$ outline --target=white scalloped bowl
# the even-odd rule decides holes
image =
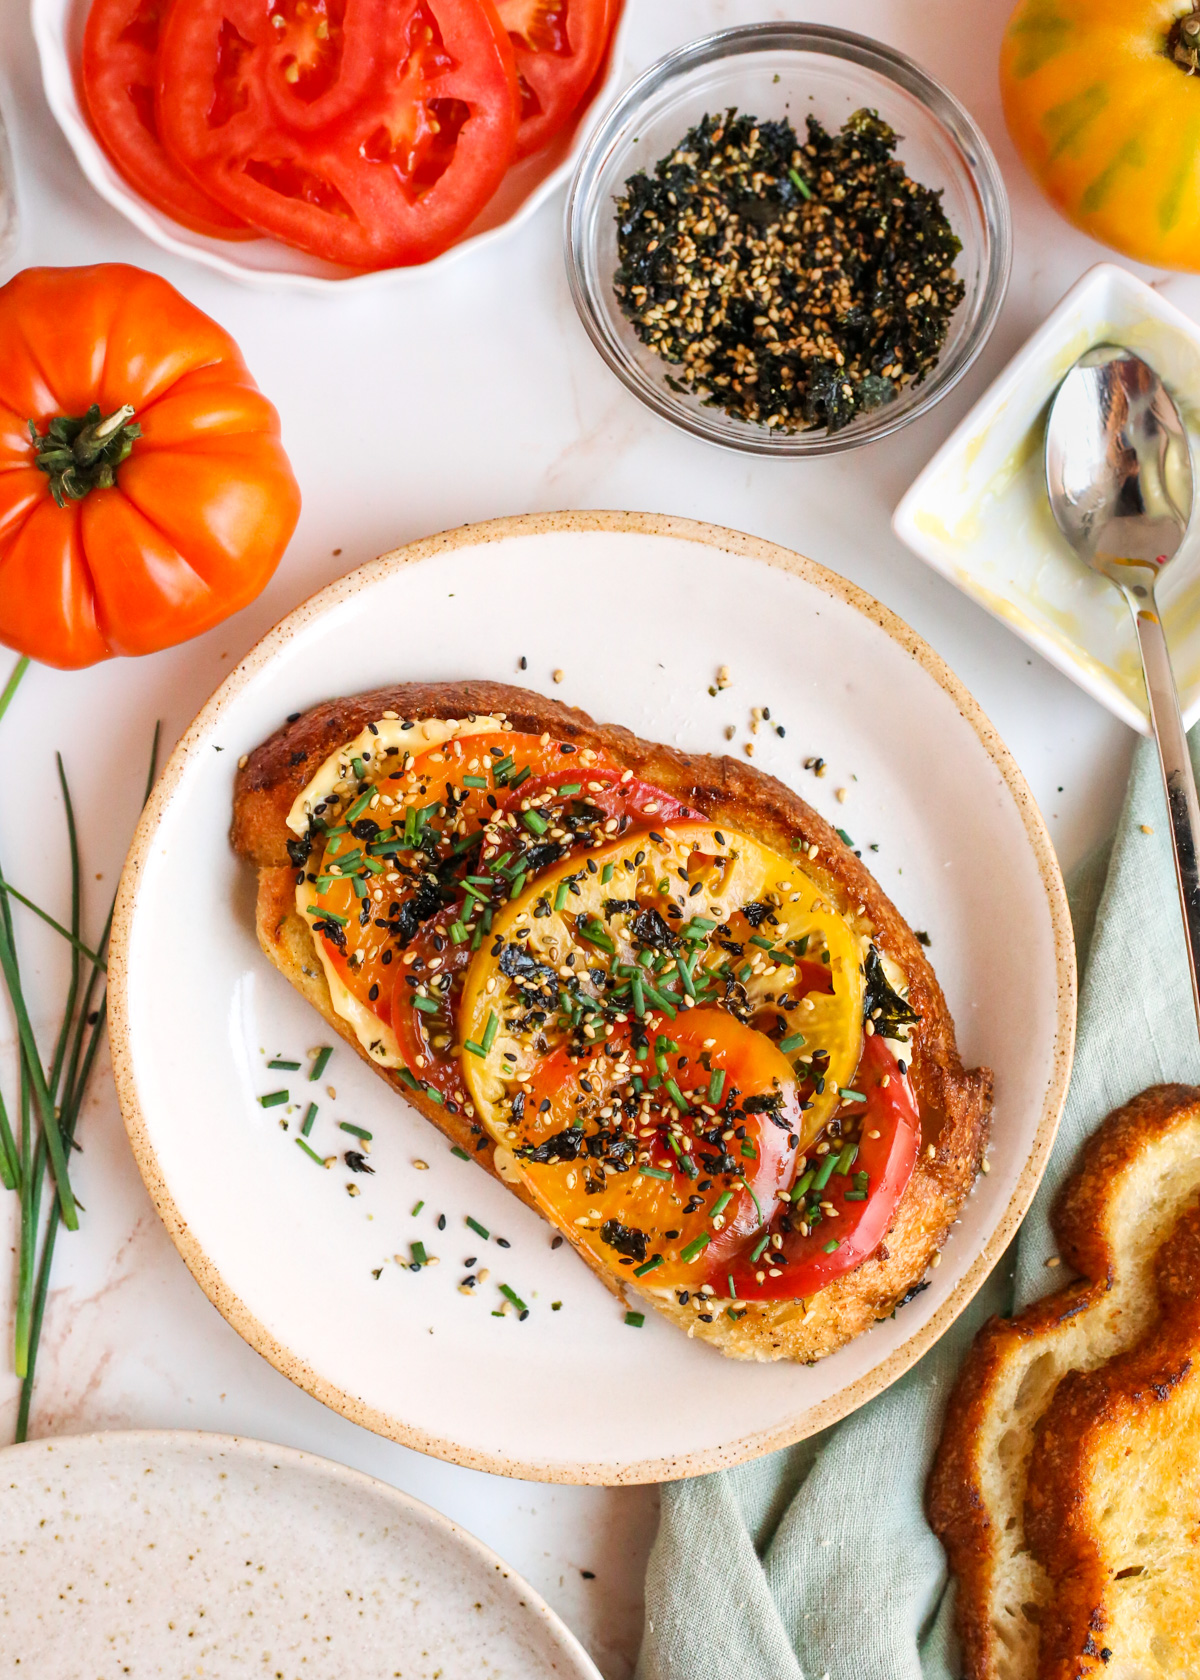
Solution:
[[[516,231],[571,176],[596,118],[608,108],[621,86],[629,0],[614,32],[601,80],[591,98],[546,150],[511,167],[495,196],[457,242],[437,258],[426,264],[360,273],[300,252],[266,237],[233,244],[188,229],[162,213],[129,186],[101,148],[86,119],[79,82],[83,32],[90,0],[32,0],[32,21],[47,102],[88,181],[101,196],[158,246],[235,280],[261,289],[324,293],[332,290],[377,288],[446,267],[469,252],[486,248]]]

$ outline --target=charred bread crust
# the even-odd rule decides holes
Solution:
[[[352,697],[325,701],[290,721],[244,759],[236,776],[231,837],[235,851],[259,868],[258,937],[266,954],[320,1011],[331,1027],[445,1135],[496,1176],[490,1139],[482,1149],[468,1122],[404,1087],[394,1075],[370,1062],[351,1029],[334,1011],[309,928],[294,910],[295,870],[286,851],[290,807],[328,756],[387,711],[406,719],[459,719],[503,713],[516,731],[543,734],[608,753],[625,768],[703,813],[791,856],[794,841],[818,846],[818,859],[804,864],[836,903],[865,907],[878,946],[904,970],[921,1024],[912,1030],[910,1077],[920,1106],[923,1134],[920,1160],[880,1250],[853,1272],[805,1302],[754,1303],[736,1325],[725,1319],[707,1327],[669,1302],[653,1301],[658,1308],[734,1357],[812,1360],[829,1353],[889,1313],[912,1292],[941,1246],[974,1181],[987,1141],[993,1083],[989,1069],[963,1070],[944,996],[919,942],[861,862],[822,818],[783,784],[748,765],[644,742],[622,726],[597,724],[582,711],[508,685],[469,680],[461,682],[401,684]],[[605,1282],[620,1292],[619,1282],[602,1273]]]
[[[1115,1477],[1138,1488],[1141,1525],[1157,1538],[1175,1520],[1183,1529],[1183,1550],[1195,1552],[1195,1494],[1176,1459],[1166,1485],[1129,1458],[1149,1434],[1170,1439],[1184,1429],[1195,1430],[1200,1351],[1200,1207],[1184,1212],[1156,1263],[1160,1315],[1156,1327],[1137,1347],[1090,1372],[1071,1371],[1062,1380],[1036,1429],[1026,1504],[1026,1531],[1032,1550],[1052,1582],[1052,1595],[1041,1628],[1038,1680],[1088,1680],[1124,1651],[1109,1649],[1115,1618],[1112,1600],[1121,1565],[1143,1558],[1154,1569],[1156,1540],[1143,1533],[1116,1532],[1100,1519]],[[1166,1625],[1170,1612],[1162,1595],[1154,1616],[1155,1628],[1173,1659],[1155,1672],[1194,1672],[1182,1647],[1185,1641],[1194,1659],[1200,1646],[1200,1606],[1193,1601],[1189,1625]]]
[[[931,1526],[942,1541],[957,1585],[956,1614],[964,1680],[999,1680],[1001,1651],[993,1616],[1000,1536],[987,1498],[985,1444],[1000,1390],[1018,1364],[1045,1349],[1102,1301],[1115,1284],[1121,1259],[1114,1237],[1114,1213],[1125,1177],[1154,1145],[1195,1116],[1200,1089],[1182,1084],[1165,1084],[1149,1088],[1109,1115],[1082,1147],[1075,1171],[1060,1189],[1050,1220],[1063,1262],[1081,1275],[1010,1319],[993,1317],[979,1331],[949,1397],[943,1431],[927,1486],[926,1509]]]

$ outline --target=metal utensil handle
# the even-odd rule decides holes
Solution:
[[[1150,710],[1166,792],[1176,873],[1187,938],[1188,956],[1194,1005],[1200,1027],[1200,815],[1200,804],[1166,639],[1157,610],[1146,610],[1130,598],[1142,656]]]

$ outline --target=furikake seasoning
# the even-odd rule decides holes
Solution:
[[[723,117],[706,116],[654,170],[631,177],[617,206],[619,265],[613,282],[622,309],[643,342],[680,371],[669,383],[740,419],[788,432],[824,426],[831,432],[895,397],[903,385],[920,382],[935,363],[964,290],[953,266],[961,247],[942,210],[941,193],[914,182],[894,155],[898,136],[873,110],[856,111],[835,135],[810,116],[804,144],[789,121],[762,122],[731,109]]]

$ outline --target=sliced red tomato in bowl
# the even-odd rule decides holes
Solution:
[[[203,189],[265,233],[331,262],[362,270],[429,261],[454,242],[493,195],[512,157],[518,122],[517,82],[512,49],[489,0],[398,0],[384,7],[369,29],[351,25],[349,0],[337,81],[325,69],[305,83],[306,72],[280,48],[278,27],[261,0],[178,0],[164,31],[159,60],[158,120],[167,150]],[[316,124],[317,107],[339,108],[351,88],[354,101],[334,120]],[[296,109],[301,85],[314,94],[302,116]],[[378,0],[358,0],[369,19]]]
[[[159,37],[169,0],[93,0],[85,28],[81,67],[82,85],[87,114],[99,142],[125,180],[157,209],[196,232],[225,239],[250,239],[257,235],[244,221],[201,189],[168,155],[160,139],[155,106]]]
[[[497,0],[497,11],[514,49],[521,102],[521,119],[515,155],[521,159],[544,147],[567,122],[591,87],[604,56],[620,7],[620,0]]]

